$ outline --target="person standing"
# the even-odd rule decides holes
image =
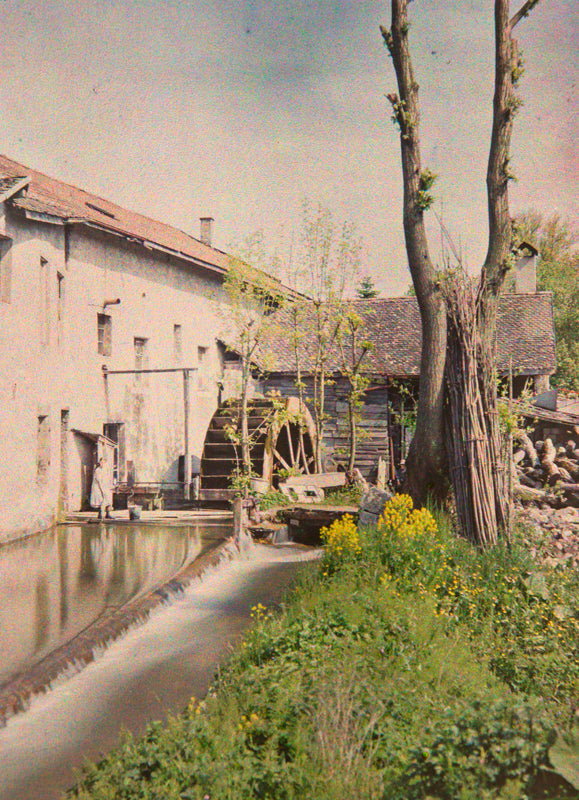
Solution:
[[[112,499],[112,492],[104,458],[100,457],[94,470],[91,490],[90,503],[91,507],[98,508],[98,519],[112,519],[111,513]]]

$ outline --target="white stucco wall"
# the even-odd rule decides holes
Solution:
[[[61,412],[68,409],[68,480],[70,511],[79,506],[80,460],[71,430],[75,429],[102,434],[104,422],[124,422],[126,433],[126,459],[133,462],[136,481],[177,481],[177,458],[183,451],[183,374],[111,375],[104,381],[102,364],[110,370],[135,368],[135,337],[146,339],[148,368],[200,367],[199,375],[191,374],[190,452],[200,458],[207,426],[216,406],[221,366],[216,340],[224,326],[223,315],[218,313],[217,300],[223,300],[219,277],[110,235],[75,226],[70,231],[65,259],[65,227],[27,220],[9,210],[0,221],[0,231],[12,238],[12,302],[0,304],[0,541],[50,526],[56,517],[61,484]],[[107,357],[97,353],[97,314],[103,312],[103,301],[118,298],[122,301],[105,309],[112,319],[112,353]],[[49,444],[50,461],[44,480],[38,481],[38,416],[45,416],[50,427]],[[64,293],[61,330],[58,336],[58,272],[63,277]],[[182,351],[180,360],[175,356],[174,325],[181,325]],[[47,302],[41,282],[41,259],[45,260]],[[198,365],[198,347],[207,348],[202,364]],[[43,341],[42,331],[48,331],[48,341]],[[43,330],[43,312],[49,322]]]

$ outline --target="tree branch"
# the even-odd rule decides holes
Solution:
[[[509,23],[510,28],[511,32],[520,21],[529,14],[530,11],[538,4],[540,0],[526,0],[526,1],[519,11],[512,17]]]

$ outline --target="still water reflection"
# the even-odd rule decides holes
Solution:
[[[128,631],[82,671],[61,682],[45,694],[35,696],[27,712],[10,718],[4,728],[0,728],[0,800],[56,800],[75,781],[75,773],[85,758],[96,759],[116,745],[121,727],[139,736],[148,722],[182,710],[193,695],[198,698],[204,696],[218,665],[250,624],[252,607],[259,603],[269,606],[279,600],[282,591],[316,554],[292,548],[267,548],[257,545],[244,552],[233,553],[190,585],[170,603],[157,609],[144,624]]]
[[[230,533],[227,525],[170,527],[158,526],[78,526],[63,526],[33,538],[0,548],[0,685],[25,668],[37,662],[57,647],[71,639],[90,624],[108,607],[120,605],[170,578],[181,567],[192,561],[207,549],[215,546]]]

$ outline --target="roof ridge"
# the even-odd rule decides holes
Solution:
[[[156,219],[139,211],[129,208],[97,194],[88,191],[72,183],[56,178],[41,171],[23,164],[9,157],[4,154],[0,154],[0,158],[5,160],[19,169],[24,169],[32,180],[36,175],[48,181],[73,190],[92,200],[99,201],[128,213],[133,214],[151,223],[164,226],[180,233],[203,247],[208,248],[224,255],[228,255],[226,252],[205,243],[190,233],[176,226],[164,221]],[[49,187],[44,187],[41,182],[40,189],[49,189]]]

